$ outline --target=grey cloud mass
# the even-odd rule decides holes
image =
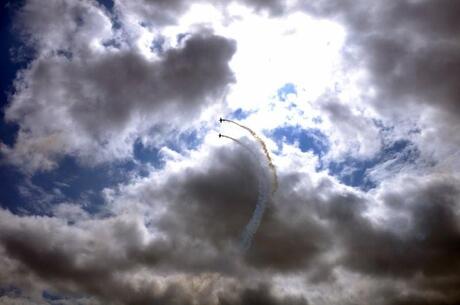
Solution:
[[[167,186],[170,190],[164,194],[175,194],[170,200],[173,204],[170,214],[163,218],[160,225],[167,230],[179,231],[176,235],[183,236],[189,234],[207,241],[221,253],[227,249],[229,244],[237,244],[243,228],[250,218],[257,199],[256,169],[251,166],[251,160],[244,150],[237,154],[231,154],[227,151],[223,150],[214,155],[209,157],[206,165],[198,169],[190,170],[178,177],[171,177]],[[310,265],[321,252],[327,248],[327,233],[317,221],[307,215],[297,220],[290,215],[283,215],[279,213],[272,202],[253,241],[254,245],[245,257],[246,263],[256,268],[265,269],[274,269],[280,272],[288,272]],[[276,206],[293,199],[293,194],[290,199],[281,196]],[[290,204],[296,206],[303,204],[300,198]]]
[[[144,22],[150,25],[164,25],[177,23],[179,17],[183,14],[190,8],[191,4],[211,4],[226,11],[226,7],[231,4],[238,4],[243,5],[258,13],[267,13],[272,16],[281,16],[295,6],[294,4],[289,5],[283,1],[275,0],[239,0],[233,1],[211,0],[196,0],[192,1],[176,0],[169,1],[165,0],[143,0],[134,2],[126,0],[115,1],[115,10],[119,11],[121,15],[127,14],[127,13],[134,14]]]
[[[196,35],[186,40],[183,48],[176,50],[168,50],[160,63],[149,63],[140,54],[124,53],[97,59],[95,61],[73,62],[67,67],[63,67],[66,75],[71,75],[76,78],[65,81],[69,87],[70,114],[86,132],[104,136],[105,130],[116,131],[122,129],[127,125],[132,117],[144,116],[152,114],[157,121],[161,121],[161,116],[173,114],[178,117],[183,119],[186,115],[190,116],[197,112],[214,98],[218,98],[228,84],[234,80],[227,64],[235,50],[235,43],[222,37]],[[51,75],[48,79],[56,79]],[[45,63],[45,67],[52,65]],[[41,72],[38,66],[37,73]]]
[[[64,220],[42,217],[18,217],[2,211],[1,245],[6,256],[20,265],[16,271],[30,273],[63,293],[82,291],[115,304],[190,304],[201,297],[190,290],[187,281],[173,280],[162,282],[158,279],[137,284],[134,273],[143,268],[169,276],[178,272],[191,279],[206,272],[222,279],[217,286],[208,286],[209,294],[215,296],[203,304],[307,304],[307,299],[297,296],[282,296],[270,288],[270,281],[264,281],[264,274],[290,275],[303,271],[306,285],[314,287],[334,283],[340,275],[338,268],[379,279],[403,280],[412,292],[411,296],[396,285],[383,290],[376,289],[370,298],[383,298],[382,304],[403,304],[417,301],[436,302],[441,294],[447,305],[460,301],[460,296],[455,288],[458,279],[460,233],[455,209],[458,205],[458,184],[444,179],[411,179],[396,182],[412,186],[405,189],[382,189],[382,204],[387,210],[387,219],[379,225],[365,215],[373,201],[349,191],[340,190],[334,182],[326,178],[313,183],[305,173],[299,172],[280,176],[280,192],[274,199],[254,240],[254,246],[246,255],[236,251],[240,230],[249,218],[256,199],[254,174],[247,151],[220,148],[207,157],[205,166],[189,167],[180,173],[167,175],[161,185],[148,182],[137,198],[148,205],[153,197],[166,207],[166,213],[152,224],[164,237],[156,238],[149,234],[145,223],[137,216],[119,216],[102,220],[83,221],[70,225]],[[251,289],[249,282],[262,284]]]
[[[378,96],[375,101],[377,108],[391,108],[392,103],[425,103],[436,108],[445,110],[458,116],[459,111],[458,72],[459,61],[458,52],[458,41],[459,25],[457,16],[460,9],[459,3],[452,1],[413,1],[405,0],[388,2],[372,1],[319,1],[306,4],[304,8],[321,16],[332,17],[342,21],[348,30],[347,55],[356,59],[351,64],[364,64],[370,73],[372,85],[376,86],[378,90]]]

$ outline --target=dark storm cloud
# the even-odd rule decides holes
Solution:
[[[293,171],[288,175],[280,175],[280,187],[256,234],[251,248],[244,258],[245,264],[256,270],[269,270],[275,274],[303,271],[310,283],[330,283],[334,281],[334,269],[338,267],[371,277],[376,281],[388,279],[403,281],[414,291],[413,300],[435,300],[421,292],[426,291],[440,295],[447,303],[458,301],[458,293],[451,288],[458,283],[460,234],[456,212],[458,206],[459,190],[456,182],[435,178],[415,180],[409,178],[398,183],[411,185],[404,189],[390,187],[381,190],[383,202],[389,213],[387,221],[384,225],[378,225],[366,215],[376,202],[349,191],[341,190],[327,178],[313,185],[307,175]],[[198,169],[190,170],[180,178],[176,176],[169,179],[166,189],[180,190],[177,195],[171,197],[172,207],[171,214],[164,219],[169,231],[183,236],[187,234],[208,242],[222,251],[227,243],[235,240],[250,213],[247,205],[253,205],[256,197],[255,190],[256,183],[244,155],[232,155],[226,150],[208,158],[209,164]],[[403,290],[396,288],[393,295],[384,298],[386,291],[377,290],[374,295],[384,299],[381,304],[410,300]],[[324,258],[338,249],[340,254],[332,262]]]
[[[406,191],[388,191],[383,198],[385,203],[390,209],[392,214],[390,222],[387,227],[378,226],[362,216],[363,204],[343,197],[343,204],[338,204],[341,200],[334,200],[335,204],[328,213],[331,219],[340,242],[344,245],[345,253],[339,262],[344,266],[361,273],[383,278],[389,277],[406,281],[421,291],[437,293],[441,293],[448,304],[460,301],[460,295],[450,287],[460,284],[458,274],[460,270],[460,230],[456,213],[458,206],[459,190],[457,181],[434,180],[423,183],[418,183],[412,179],[407,179],[401,183],[413,185]],[[431,300],[420,296],[420,300]]]
[[[142,284],[140,290],[128,278],[140,268],[150,268],[162,274],[177,273],[184,275],[197,275],[205,273],[215,273],[225,278],[242,280],[233,290],[224,288],[217,304],[251,304],[255,302],[262,304],[306,304],[304,299],[278,297],[266,286],[252,288],[251,284],[259,282],[257,271],[296,272],[302,269],[314,268],[315,261],[327,248],[327,234],[319,223],[305,213],[297,218],[291,216],[299,212],[303,203],[302,194],[283,194],[279,202],[268,210],[254,241],[253,247],[243,258],[237,247],[242,230],[251,217],[257,197],[257,170],[247,150],[227,148],[214,150],[205,163],[169,176],[162,186],[151,186],[149,198],[153,195],[168,210],[156,225],[166,238],[146,241],[143,221],[139,218],[117,218],[85,222],[68,225],[66,221],[50,218],[22,218],[3,211],[0,243],[8,258],[18,262],[27,273],[36,276],[56,289],[65,293],[81,291],[104,300],[118,301],[122,304],[143,304],[153,300],[162,299],[162,304],[176,304],[174,300],[167,299],[163,290],[142,288],[149,283]],[[277,211],[289,195],[297,200],[290,203],[292,210],[282,213]],[[175,294],[184,295],[180,302],[192,298],[185,288],[178,284]],[[281,185],[300,183],[298,175],[281,179]]]
[[[160,188],[152,186],[155,200],[166,203],[167,212],[158,223],[158,229],[166,235],[165,239],[146,241],[143,222],[138,218],[117,218],[77,223],[73,225],[55,218],[18,217],[3,211],[1,221],[0,245],[8,259],[18,262],[19,266],[15,272],[34,276],[63,294],[84,293],[115,304],[186,304],[195,298],[183,282],[168,283],[165,290],[158,288],[158,283],[149,281],[136,284],[131,279],[140,268],[149,268],[162,274],[177,273],[187,276],[194,276],[205,273],[213,273],[230,280],[241,279],[231,288],[226,284],[219,289],[217,301],[208,304],[248,305],[253,304],[308,304],[303,298],[279,296],[273,292],[269,284],[253,285],[260,281],[256,273],[250,276],[248,267],[261,270],[294,271],[311,264],[320,251],[316,244],[319,239],[313,239],[314,234],[322,237],[321,227],[311,219],[303,220],[302,227],[296,227],[302,219],[293,224],[269,211],[267,221],[260,227],[255,243],[259,250],[249,252],[245,262],[236,249],[241,232],[252,214],[257,196],[257,169],[248,152],[242,149],[221,148],[212,152],[206,163],[201,166],[193,166],[175,175],[171,175]]]
[[[330,233],[318,220],[314,204],[318,199],[315,195],[315,187],[309,184],[308,177],[294,171],[286,175],[279,175],[280,186],[275,197],[269,204],[268,211],[253,241],[253,246],[247,254],[247,262],[257,268],[266,268],[282,272],[295,272],[300,270],[317,272],[324,268],[320,263],[321,256],[330,250],[332,240]]]
[[[442,275],[447,276],[457,274],[460,270],[460,261],[459,257],[460,249],[460,232],[456,210],[460,193],[458,186],[458,181],[433,181],[414,190],[400,194],[393,194],[385,198],[387,205],[392,205],[395,211],[401,210],[409,219],[409,227],[406,236],[396,238],[390,234],[381,236],[383,242],[379,248],[384,257],[382,261],[381,270],[373,269],[377,266],[369,266],[369,272],[388,272],[399,276],[413,275],[417,272],[421,272],[427,276],[435,276]],[[379,253],[370,253],[370,261],[379,261]],[[362,268],[366,269],[366,259],[361,255],[360,262],[356,261],[358,267],[363,262]],[[378,244],[380,237],[376,235],[374,239]],[[373,234],[372,229],[367,229],[366,232]]]
[[[191,169],[177,177],[171,177],[166,185],[166,193],[172,196],[167,200],[172,202],[170,214],[162,219],[162,226],[168,231],[178,231],[177,235],[184,236],[189,235],[205,240],[221,251],[230,243],[237,244],[244,227],[251,217],[257,201],[257,169],[246,150],[238,150],[236,154],[228,149],[221,149],[207,159],[207,163],[198,168]],[[295,217],[301,207],[308,209],[304,198],[280,191],[276,204],[271,201],[253,241],[253,245],[245,257],[246,263],[257,269],[270,269],[282,272],[295,271],[312,265],[317,257],[328,247],[327,234],[317,221],[305,214],[300,219]],[[295,212],[280,213],[277,208],[286,204],[297,208]],[[295,185],[284,181],[282,176],[281,185],[289,189]],[[264,157],[260,155],[260,162],[264,162]]]
[[[290,304],[295,305],[307,305],[308,301],[301,297],[280,297],[274,296],[269,285],[265,284],[261,284],[254,288],[247,288],[243,289],[236,295],[227,295],[224,293],[219,296],[219,305],[286,305]]]
[[[292,170],[289,174],[280,174],[280,187],[276,196],[270,204],[248,253],[243,257],[245,265],[259,271],[266,270],[276,273],[304,272],[310,281],[329,282],[334,280],[333,271],[337,266],[377,279],[391,278],[404,281],[415,290],[440,293],[449,300],[457,300],[457,294],[450,288],[458,282],[460,232],[455,211],[458,206],[459,190],[456,182],[433,178],[422,180],[408,179],[397,183],[411,185],[403,190],[390,186],[381,190],[384,204],[389,211],[388,219],[385,225],[378,225],[366,215],[375,203],[369,198],[344,190],[339,190],[333,182],[325,178],[314,185],[307,175]],[[253,208],[256,198],[256,177],[248,155],[244,150],[236,153],[229,150],[218,150],[209,156],[206,164],[169,177],[162,189],[164,200],[170,203],[170,210],[162,220],[160,225],[165,232],[170,232],[174,236],[188,236],[202,241],[226,256],[228,243],[235,243]],[[204,264],[200,263],[194,267],[231,274],[242,274],[240,269],[234,265]],[[335,248],[341,253],[335,260],[327,261],[326,256],[333,253]],[[188,260],[188,268],[199,261]],[[181,259],[177,259],[174,264],[179,267]],[[397,289],[395,298],[403,291]],[[392,304],[388,301],[381,304]]]
[[[61,292],[81,292],[119,304],[156,304],[183,304],[195,298],[182,281],[169,283],[166,290],[159,289],[156,282],[136,283],[133,279],[137,271],[147,267],[154,274],[180,274],[186,277],[209,273],[231,281],[237,280],[237,285],[224,284],[210,289],[205,295],[217,293],[219,302],[208,304],[218,304],[307,304],[303,299],[281,297],[270,288],[271,275],[303,274],[309,285],[327,285],[333,283],[337,275],[334,269],[339,268],[370,277],[374,281],[389,279],[405,282],[412,295],[397,286],[376,290],[371,294],[383,304],[405,304],[411,300],[421,302],[440,301],[450,304],[460,301],[457,290],[460,268],[460,234],[456,212],[460,190],[457,182],[444,179],[408,179],[398,183],[409,187],[399,188],[392,186],[381,190],[382,203],[388,211],[384,223],[378,225],[365,215],[375,203],[371,199],[340,188],[326,176],[314,184],[307,174],[291,169],[288,174],[280,174],[280,189],[270,204],[248,253],[242,255],[235,250],[241,232],[251,215],[257,196],[257,183],[253,161],[245,150],[226,147],[211,151],[205,160],[175,173],[168,173],[161,184],[146,182],[147,190],[136,189],[136,197],[157,201],[167,210],[155,224],[164,239],[146,239],[145,225],[141,217],[118,217],[79,223],[70,226],[64,221],[52,218],[17,217],[3,211],[0,241],[8,258],[18,262],[22,267],[15,272],[31,273]],[[267,284],[260,286],[253,284],[261,281]]]
[[[140,234],[138,224],[131,222],[115,221],[105,227],[105,232],[109,231],[109,236],[103,236],[101,227],[88,236],[80,230],[53,219],[41,219],[27,218],[19,219],[9,213],[2,211],[2,232],[0,236],[0,243],[8,257],[20,263],[16,273],[31,274],[51,285],[55,289],[65,293],[83,292],[117,304],[151,304],[158,300],[166,300],[167,293],[160,292],[155,283],[146,284],[135,288],[131,282],[119,276],[123,272],[136,266],[137,261],[130,256],[142,247],[139,243]],[[150,257],[155,247],[149,246]]]
[[[185,231],[192,230],[191,234],[207,239],[211,239],[214,243],[223,245],[233,239],[237,239],[245,225],[250,218],[257,199],[257,180],[256,171],[246,151],[238,150],[238,154],[233,154],[231,150],[220,149],[218,153],[210,157],[205,165],[201,168],[188,169],[186,175],[182,174],[178,177],[171,177],[166,186],[170,190],[171,198],[167,199],[173,203],[172,215],[164,220],[164,225],[180,228]]]
[[[268,304],[278,305],[289,304],[309,304],[304,298],[289,296],[277,296],[269,284],[259,280],[248,282],[244,278],[237,281],[233,278],[225,278],[218,274],[206,276],[201,268],[198,273],[189,274],[189,278],[163,282],[143,279],[140,283],[135,281],[137,267],[157,266],[157,262],[147,262],[143,259],[156,251],[152,245],[141,246],[139,241],[141,234],[138,224],[120,220],[110,221],[110,224],[96,228],[87,235],[78,230],[54,219],[19,218],[2,211],[2,231],[0,235],[0,243],[4,256],[18,263],[17,267],[9,275],[7,284],[17,284],[10,279],[17,276],[30,277],[35,284],[40,283],[72,301],[72,295],[84,293],[95,298],[105,304],[137,305],[149,304],[180,305],[187,304],[231,305]],[[164,253],[163,258],[174,256],[173,250],[180,250],[180,255],[185,257],[192,254],[193,249],[169,249],[169,253]],[[204,293],[198,294],[194,288],[190,289],[190,281],[205,288]],[[179,270],[183,276],[187,276],[187,270]],[[109,232],[110,236],[103,236],[102,231]],[[134,272],[125,275],[129,270]]]

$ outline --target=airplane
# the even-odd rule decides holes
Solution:
[[[221,132],[220,134],[219,132],[219,138],[223,137],[222,136]]]
[[[220,124],[221,123],[225,120],[221,118],[219,120]]]

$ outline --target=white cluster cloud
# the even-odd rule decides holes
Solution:
[[[29,1],[19,14],[18,26],[37,50],[37,56],[25,71],[21,71],[15,85],[16,92],[11,96],[11,103],[6,111],[6,119],[21,125],[14,148],[2,148],[8,159],[30,171],[51,169],[56,166],[56,160],[65,155],[77,156],[87,163],[95,163],[130,156],[135,139],[156,125],[173,124],[173,128],[186,119],[193,121],[203,107],[220,99],[226,88],[234,79],[228,63],[235,51],[235,41],[203,31],[187,35],[178,46],[166,50],[156,59],[147,58],[138,47],[131,48],[130,44],[135,42],[121,34],[123,28],[116,30],[107,12],[95,3],[58,1],[48,3],[50,8],[41,6],[39,2]],[[48,23],[43,15],[51,11],[60,18]]]

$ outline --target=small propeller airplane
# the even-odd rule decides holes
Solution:
[[[225,120],[220,117],[219,120],[220,124],[221,123]],[[219,138],[221,138],[223,136],[220,132],[219,134]]]

